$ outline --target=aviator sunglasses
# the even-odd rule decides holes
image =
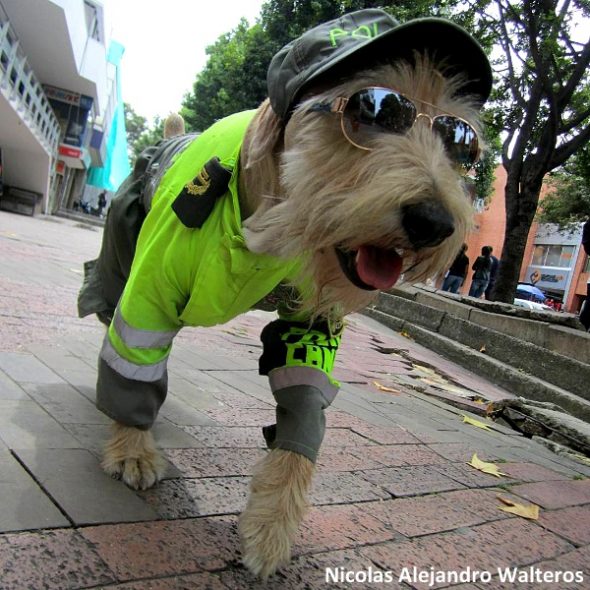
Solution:
[[[369,151],[373,149],[371,145],[373,140],[384,133],[403,135],[408,132],[420,117],[429,121],[431,129],[439,135],[451,160],[465,173],[469,171],[477,161],[479,156],[479,143],[476,131],[467,121],[451,114],[442,114],[433,117],[427,114],[419,112],[416,105],[412,100],[396,90],[382,87],[366,87],[348,97],[339,97],[328,103],[315,103],[310,110],[334,112],[340,115],[342,131],[349,142],[358,148]],[[423,104],[437,108],[437,107],[421,100]]]

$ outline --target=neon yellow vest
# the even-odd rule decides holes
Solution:
[[[250,309],[285,279],[295,272],[297,261],[252,253],[246,247],[242,231],[238,192],[239,153],[246,129],[256,111],[248,111],[233,115],[218,122],[198,137],[178,156],[164,175],[152,200],[152,207],[141,229],[129,279],[119,303],[118,312],[131,331],[144,331],[148,333],[174,333],[183,326],[209,326],[226,322]],[[171,208],[171,204],[187,183],[191,181],[213,156],[218,156],[222,165],[233,170],[227,193],[218,199],[212,212],[201,228],[191,229],[184,226]],[[109,329],[109,340],[118,354],[125,359],[140,365],[157,363],[168,355],[172,343],[162,346],[131,346],[123,342],[113,323]]]

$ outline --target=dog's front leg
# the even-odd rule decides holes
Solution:
[[[111,437],[105,446],[102,464],[104,471],[112,477],[120,479],[131,488],[138,490],[144,490],[150,488],[162,478],[165,471],[166,463],[156,445],[151,430],[144,430],[114,422],[112,426],[112,432]]]
[[[239,525],[244,554],[243,562],[255,574],[265,579],[280,566],[289,561],[291,552],[291,544],[301,521],[305,515],[307,507],[307,495],[311,484],[315,466],[310,459],[298,453],[280,449],[274,449],[257,464],[251,484],[250,495],[247,506],[240,519]]]
[[[330,386],[328,376],[317,370],[305,367],[285,367],[271,371],[269,375],[271,387],[277,404],[276,412],[277,424],[263,429],[264,437],[272,451],[256,466],[251,484],[250,496],[246,509],[239,520],[245,565],[255,574],[265,578],[290,559],[291,544],[298,528],[306,513],[307,497],[312,481],[314,466],[325,433],[325,420],[324,411],[330,404],[337,391],[336,387]],[[300,382],[294,385],[294,379]]]

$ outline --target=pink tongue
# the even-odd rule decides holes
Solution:
[[[401,273],[403,259],[393,250],[387,250],[368,245],[362,245],[358,250],[356,257],[356,269],[359,276],[364,283],[377,289],[390,289],[397,281]]]

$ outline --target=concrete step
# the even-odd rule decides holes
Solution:
[[[466,308],[470,306],[455,304],[445,310],[396,294],[382,293],[375,306],[377,310],[430,330],[477,351],[485,351],[486,355],[590,401],[590,364],[531,342],[536,334],[540,334],[539,342],[544,336],[545,330],[541,328],[535,331],[534,321],[510,317],[506,323],[506,317],[499,314],[499,318],[493,318],[494,314]],[[579,348],[590,348],[590,336],[585,332],[569,329],[569,336]],[[494,329],[498,326],[514,328],[513,335]],[[531,336],[529,340],[520,338],[522,333]],[[511,325],[509,320],[517,320],[518,324]],[[585,351],[579,351],[582,359]]]
[[[416,322],[385,312],[373,307],[364,311],[366,315],[397,331],[406,333],[417,342],[433,350],[456,363],[492,381],[515,395],[538,401],[553,402],[580,419],[590,423],[590,401],[563,388],[546,381],[533,374],[512,366],[489,355],[487,349],[483,352],[461,343],[454,338],[442,334],[432,328],[420,325]]]
[[[590,338],[575,315],[559,312],[529,310],[502,303],[493,302],[429,289],[411,288],[395,289],[392,294],[427,305],[473,323],[531,343],[590,365]]]

